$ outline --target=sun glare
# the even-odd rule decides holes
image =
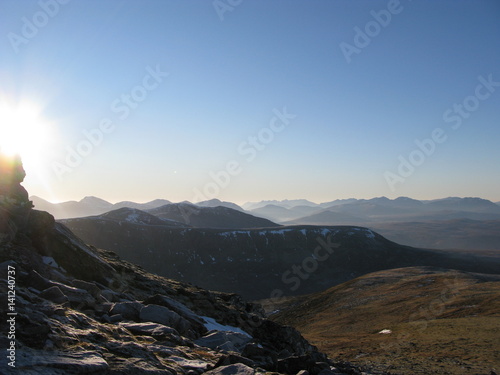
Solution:
[[[41,117],[41,110],[35,105],[31,103],[20,103],[17,105],[10,105],[0,101],[0,150],[4,153],[11,155],[18,154],[22,157],[23,161],[29,163],[35,163],[40,157],[49,140],[49,124]]]

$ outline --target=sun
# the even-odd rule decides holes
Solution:
[[[41,109],[36,104],[24,101],[16,104],[0,101],[0,150],[4,153],[10,155],[19,154],[25,163],[32,164],[40,160],[50,139],[50,127],[48,121],[44,120],[41,114]]]

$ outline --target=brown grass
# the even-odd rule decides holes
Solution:
[[[500,370],[500,277],[487,277],[455,271],[416,267],[377,272],[345,283],[318,294],[286,300],[287,309],[271,317],[279,322],[295,326],[309,341],[334,358],[394,374],[489,374],[492,369]],[[381,330],[392,330],[391,334],[380,334]]]

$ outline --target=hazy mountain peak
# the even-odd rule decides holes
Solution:
[[[108,212],[99,216],[99,218],[127,222],[132,224],[153,225],[165,225],[164,221],[155,216],[141,210],[133,208],[124,207],[119,209]]]
[[[113,204],[107,201],[97,197],[93,196],[87,196],[85,197],[79,201],[80,203],[94,206],[111,207],[113,206]]]
[[[242,207],[246,210],[253,210],[264,207],[268,205],[272,205],[279,206],[285,208],[292,208],[298,206],[308,206],[315,207],[319,206],[319,205],[306,199],[296,199],[290,200],[287,199],[283,200],[265,200],[258,202],[249,202],[245,203]]]
[[[213,199],[209,200],[196,203],[197,206],[202,207],[216,207],[220,206],[229,208],[234,209],[239,211],[243,211],[243,208],[234,203],[230,202],[222,201],[218,199]]]

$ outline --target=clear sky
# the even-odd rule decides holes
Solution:
[[[52,201],[77,200],[91,194],[114,202],[122,200],[148,201],[159,197],[175,201],[217,198],[238,203],[268,199],[304,198],[318,202],[351,197],[359,198],[408,196],[422,200],[452,196],[477,196],[500,202],[500,5],[499,1],[255,0],[144,0],[108,1],[86,0],[0,0],[0,146],[21,150],[28,174],[25,184],[30,193]]]

